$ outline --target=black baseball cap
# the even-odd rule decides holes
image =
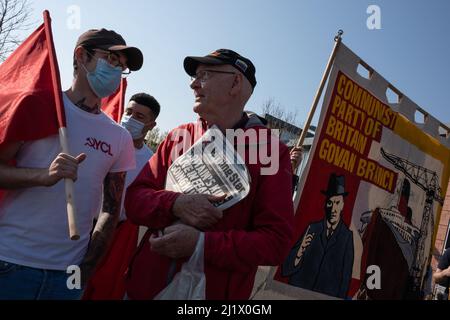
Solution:
[[[244,74],[244,75],[249,81],[253,88],[255,87],[257,82],[255,76],[255,67],[252,62],[248,59],[233,51],[228,49],[219,49],[203,57],[189,56],[184,59],[184,69],[190,76],[194,76],[197,68],[199,64],[212,65],[231,65]]]
[[[128,68],[132,71],[137,71],[142,67],[143,63],[143,54],[139,49],[135,47],[127,46],[125,41],[122,36],[114,31],[103,29],[92,29],[87,31],[80,36],[76,44],[76,47],[80,46],[103,49],[109,51],[121,51],[127,58],[127,64]]]

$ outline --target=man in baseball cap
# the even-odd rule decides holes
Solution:
[[[249,59],[242,56],[234,51],[227,49],[219,49],[203,57],[191,56],[186,57],[184,61],[184,69],[190,76],[194,76],[196,72],[197,68],[200,64],[209,65],[231,65],[243,74],[247,79],[250,83],[253,89],[255,88],[257,82],[255,76],[255,67]]]
[[[132,71],[137,71],[142,67],[143,61],[143,54],[139,49],[135,47],[127,46],[125,41],[122,36],[114,31],[103,29],[93,29],[89,30],[84,33],[79,37],[77,42],[76,47],[81,46],[89,48],[97,48],[113,52],[122,52],[126,56],[128,68]]]
[[[74,71],[76,86],[87,86],[97,98],[104,98],[109,96],[115,92],[119,86],[122,75],[126,75],[141,68],[143,63],[143,56],[141,51],[137,47],[127,46],[122,36],[114,31],[103,29],[92,29],[87,31],[80,36],[77,41],[74,53]]]
[[[194,95],[194,110],[200,117],[199,121],[183,125],[172,131],[160,145],[157,156],[152,158],[151,164],[144,167],[134,182],[127,190],[125,204],[127,215],[132,222],[149,228],[130,266],[127,281],[127,297],[132,300],[161,298],[178,299],[190,299],[237,300],[250,298],[258,265],[280,265],[288,252],[292,240],[293,210],[291,195],[291,181],[292,177],[288,149],[273,135],[256,114],[244,111],[244,107],[251,96],[256,83],[255,68],[250,60],[231,50],[220,49],[204,57],[185,57],[184,68],[191,77],[190,87]],[[228,135],[233,132],[236,149],[243,151],[242,157],[250,175],[250,195],[223,211],[214,205],[224,200],[227,195],[185,194],[166,190],[164,184],[170,171],[168,166],[183,152],[189,152],[191,144],[211,126],[216,126]],[[170,282],[175,277],[185,276],[175,273],[181,269],[181,264],[191,258],[197,245],[203,255],[204,277],[200,282],[191,274],[190,294],[181,290],[164,290],[169,285],[173,286],[176,281]],[[270,158],[263,158],[255,153],[262,150],[270,150]],[[212,185],[221,186],[218,182],[208,180]],[[232,183],[240,179],[230,175]],[[270,165],[272,169],[270,173],[264,172]],[[180,151],[180,140],[183,146]]]

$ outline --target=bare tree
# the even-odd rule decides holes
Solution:
[[[286,132],[290,132],[291,134],[300,135],[300,130],[299,126],[297,122],[297,110],[293,111],[286,111],[286,109],[278,103],[272,98],[267,99],[261,107],[262,113],[268,122],[268,126],[273,129],[278,129],[280,137],[286,134]]]
[[[0,0],[0,61],[4,61],[8,56],[22,41],[18,34],[21,31],[27,30],[31,25],[29,21],[31,14],[31,8],[28,0]]]
[[[282,120],[293,125],[297,125],[296,123],[297,117],[298,115],[297,110],[293,111],[286,111],[283,106],[282,106],[278,103],[275,102],[274,98],[270,98],[264,102],[261,108],[263,114],[267,114],[272,115],[272,116]]]

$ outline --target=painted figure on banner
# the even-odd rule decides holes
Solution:
[[[345,197],[349,194],[345,189],[345,177],[332,173],[329,178],[327,190],[320,191],[325,197],[325,219],[309,224],[303,235],[295,244],[282,267],[282,276],[289,277],[289,284],[333,296],[345,298],[351,281],[354,256],[353,233],[342,219]]]

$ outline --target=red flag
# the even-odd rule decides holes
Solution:
[[[118,123],[120,123],[121,118],[124,111],[125,94],[127,86],[127,79],[123,78],[120,86],[114,94],[108,97],[104,98],[101,102],[103,111]]]
[[[44,15],[45,22],[32,33],[0,66],[0,149],[7,143],[19,141],[37,140],[58,132],[58,119],[60,124],[65,125],[64,116],[64,110],[58,113],[56,109],[57,105],[62,109],[60,82],[50,25],[49,13],[45,10]],[[0,189],[0,201],[3,194]]]
[[[7,60],[0,65],[0,147],[9,142],[34,140],[58,133],[58,125],[56,109],[54,83],[51,68],[51,62],[52,56],[49,51],[49,40],[47,36],[44,24],[35,31],[11,54]],[[52,63],[57,66],[56,60]]]
[[[133,224],[128,220],[124,220],[116,229],[113,241],[107,254],[102,261],[89,281],[88,285],[84,291],[83,300],[122,300],[126,291],[126,273],[133,256],[137,248],[137,243],[139,227]]]

